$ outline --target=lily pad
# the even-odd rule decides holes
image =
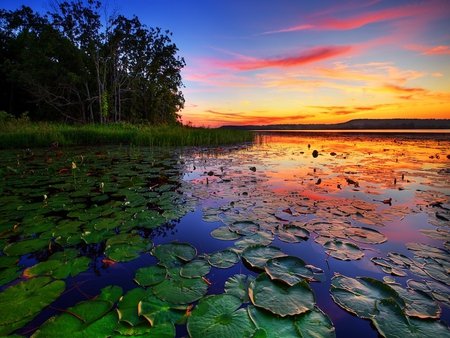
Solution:
[[[254,281],[255,277],[251,275],[238,274],[231,277],[226,280],[225,285],[225,291],[227,294],[231,294],[239,298],[244,303],[250,302],[248,294],[248,289],[252,281]]]
[[[119,321],[125,322],[131,326],[135,326],[144,322],[146,320],[138,314],[138,305],[141,301],[143,299],[148,296],[152,292],[150,290],[146,290],[140,286],[129,291],[122,297],[120,299],[117,305],[117,312],[119,316]]]
[[[174,323],[175,324],[182,320],[185,317],[189,310],[190,306],[184,304],[182,305],[163,301],[153,295],[150,295],[140,301],[138,307],[139,315],[145,317],[152,327],[168,322]]]
[[[238,239],[242,237],[243,236],[239,234],[230,230],[231,229],[227,226],[223,226],[216,229],[215,229],[211,232],[211,236],[217,239],[222,240],[234,240]]]
[[[180,273],[181,276],[187,278],[195,278],[202,277],[206,275],[210,272],[211,267],[206,260],[202,259],[198,259],[200,260],[194,260],[187,263],[181,268]]]
[[[239,257],[237,253],[232,250],[226,249],[225,250],[214,252],[208,256],[208,262],[213,266],[219,268],[226,269],[230,267],[239,262]]]
[[[44,249],[49,245],[49,241],[45,239],[35,238],[27,239],[20,241],[11,243],[4,248],[3,251],[6,255],[11,256],[18,256],[28,254],[32,252],[40,251]]]
[[[49,275],[56,279],[65,279],[69,276],[74,277],[80,273],[89,270],[89,264],[92,260],[87,257],[83,256],[71,260],[65,261],[61,261],[53,259],[50,259],[44,262],[41,262],[25,270],[24,274],[28,276]]]
[[[272,234],[265,231],[258,231],[252,235],[243,236],[241,239],[235,242],[235,246],[239,248],[245,248],[254,245],[261,245],[266,246],[273,242],[274,238]]]
[[[89,337],[107,337],[112,335],[117,324],[118,317],[116,311],[110,311],[113,305],[110,301],[99,299],[81,302],[73,307],[69,308],[61,315],[53,317],[48,320],[33,334],[32,338],[59,337],[63,336],[76,338]]]
[[[288,225],[290,226],[285,226],[277,228],[274,229],[273,232],[281,241],[289,243],[298,243],[307,240],[310,236],[310,234],[308,230],[302,227],[297,226],[293,225]]]
[[[280,248],[271,246],[254,245],[245,249],[242,254],[242,258],[253,268],[264,270],[265,264],[269,259],[278,257],[287,256],[281,250]]]
[[[325,337],[332,338],[336,337],[336,334],[334,326],[329,316],[324,313],[316,306],[312,311],[304,313],[299,316],[295,317],[295,324],[298,329],[301,333],[301,337],[306,338]]]
[[[174,242],[172,243],[162,244],[155,247],[150,253],[159,260],[159,264],[164,266],[168,268],[174,267],[185,263],[195,258],[197,254],[197,250],[191,245],[187,243],[180,243]]]
[[[422,291],[409,289],[404,289],[401,285],[397,284],[389,284],[391,288],[395,290],[404,301],[406,305],[404,309],[406,315],[411,316],[422,318],[439,318],[441,311],[438,304],[433,300],[433,298],[426,293]]]
[[[364,254],[357,245],[347,241],[335,240],[331,240],[324,243],[323,246],[327,249],[327,253],[333,257],[337,259],[346,261],[353,260],[358,260],[362,258]]]
[[[251,284],[249,290],[249,295],[250,299],[254,305],[265,309],[283,317],[286,316],[297,315],[312,310],[315,304],[315,294],[307,282],[303,280],[291,286],[275,280],[271,280],[269,276],[265,273],[261,273]]]
[[[176,267],[168,269],[168,277],[163,281],[153,287],[153,292],[159,299],[176,304],[184,304],[191,303],[199,299],[205,295],[209,287],[209,284],[201,278],[185,278],[180,275],[180,267]]]
[[[273,279],[280,280],[291,286],[304,279],[311,281],[321,281],[325,279],[325,275],[323,270],[319,273],[320,269],[316,268],[314,269],[310,266],[306,265],[304,261],[294,256],[285,256],[283,257],[275,258],[268,260],[265,266],[265,270],[268,275]]]
[[[229,226],[230,230],[240,235],[251,235],[255,233],[259,230],[259,225],[251,221],[242,221],[240,222],[235,222],[230,225]]]
[[[105,255],[110,259],[117,262],[124,262],[133,260],[139,257],[141,253],[150,250],[154,244],[150,240],[144,239],[138,235],[126,234],[122,234],[120,235],[114,236],[108,239],[106,243]]]
[[[292,338],[298,337],[299,338],[303,338],[295,324],[295,318],[290,316],[283,317],[279,316],[275,316],[272,312],[253,306],[248,306],[247,310],[249,315],[256,327],[264,333],[260,336],[263,337],[283,338],[287,337]]]
[[[139,285],[144,286],[149,286],[157,284],[165,279],[167,272],[166,268],[158,265],[152,265],[150,266],[141,268],[136,271],[136,275],[135,280]]]
[[[64,290],[66,285],[64,281],[53,281],[51,277],[42,276],[30,279],[19,283],[9,287],[0,293],[0,319],[0,335],[6,335],[15,330],[23,326],[30,321],[46,307],[59,297]]]
[[[368,244],[379,244],[383,243],[387,241],[387,237],[383,234],[377,230],[365,227],[349,227],[344,230],[344,233],[351,239],[357,242]]]
[[[240,337],[252,337],[255,327],[248,314],[245,309],[239,309],[242,303],[240,299],[232,295],[225,294],[219,295],[212,295],[201,299],[190,315],[187,324],[188,333],[192,337],[215,337],[219,338]]]

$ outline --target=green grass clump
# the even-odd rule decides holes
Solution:
[[[128,143],[140,146],[218,146],[253,141],[254,134],[246,131],[222,129],[196,128],[178,125],[174,126],[163,125],[159,126],[139,125],[124,123],[77,125],[71,125],[51,123],[33,123],[27,120],[13,119],[6,120],[0,122],[0,149],[25,148],[48,147],[54,142],[58,142],[59,146],[66,146]]]

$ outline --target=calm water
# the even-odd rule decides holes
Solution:
[[[367,320],[356,317],[335,304],[330,295],[330,280],[336,273],[350,277],[366,276],[382,280],[386,277],[392,277],[404,287],[408,280],[426,280],[405,269],[405,276],[394,276],[385,272],[370,260],[375,257],[387,258],[389,253],[398,253],[413,258],[416,254],[407,248],[406,243],[421,243],[445,250],[444,242],[450,239],[425,236],[423,230],[448,232],[449,225],[445,218],[450,207],[450,157],[450,134],[373,134],[272,132],[257,134],[257,143],[227,148],[160,151],[143,148],[138,149],[144,159],[139,165],[155,165],[171,156],[176,165],[168,182],[178,188],[183,187],[184,194],[197,201],[197,206],[186,214],[146,233],[156,245],[175,241],[191,243],[202,255],[235,246],[234,242],[219,240],[211,236],[211,231],[234,221],[252,221],[259,224],[264,231],[273,232],[277,225],[300,224],[310,230],[309,239],[296,243],[286,243],[275,236],[271,245],[281,248],[284,253],[295,256],[324,271],[327,280],[310,284],[316,295],[317,306],[332,319],[338,337],[378,337],[378,333]],[[147,253],[130,262],[102,265],[103,249],[100,243],[96,252],[84,253],[94,260],[90,270],[67,280],[67,291],[52,305],[53,309],[45,309],[35,320],[19,330],[20,334],[29,335],[49,317],[60,313],[53,308],[64,309],[98,294],[100,289],[111,284],[120,285],[126,291],[136,287],[134,280],[136,269],[157,263],[157,259]],[[345,239],[359,246],[362,255],[361,259],[345,261],[334,257],[322,244],[321,238],[344,238],[342,226],[374,229],[388,239],[380,244],[361,243],[351,238]],[[211,285],[207,294],[220,294],[224,292],[224,283],[228,277],[238,274],[258,276],[260,271],[251,270],[242,261],[227,269],[212,268],[207,277]],[[26,268],[44,259],[36,255],[23,256],[21,262]],[[447,304],[441,303],[442,319],[450,324],[450,311]],[[187,336],[185,326],[177,326],[177,337]],[[109,147],[94,149],[99,153],[112,152]],[[437,282],[449,290],[450,277],[447,272],[447,283]],[[145,180],[149,185],[157,182],[148,176]],[[86,159],[91,150],[84,150]]]

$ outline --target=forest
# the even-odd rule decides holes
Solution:
[[[41,14],[24,5],[15,11],[0,9],[0,110],[14,117],[25,117],[35,121],[52,121],[60,123],[102,123],[115,122],[146,123],[153,125],[181,123],[180,111],[184,106],[183,86],[181,71],[186,61],[178,55],[178,47],[171,41],[171,31],[146,26],[135,16],[128,18],[120,14],[117,9],[107,9],[100,1],[90,0],[61,1],[53,0],[47,13]]]

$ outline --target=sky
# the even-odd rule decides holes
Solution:
[[[182,71],[185,106],[180,113],[184,124],[190,123],[195,126],[214,127],[225,125],[338,123],[361,118],[450,118],[450,0],[393,1],[389,0],[348,0],[344,1],[326,0],[315,1],[305,0],[223,0],[103,0],[102,3],[130,18],[135,15],[149,27],[159,27],[173,33],[172,40],[179,49],[178,55],[186,60],[186,66]],[[49,0],[0,0],[0,8],[13,10],[25,5],[44,14],[48,8]]]

